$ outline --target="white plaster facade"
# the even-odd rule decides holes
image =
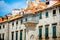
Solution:
[[[14,32],[14,40],[16,40],[16,31],[18,31],[18,40],[20,40],[20,30],[23,30],[23,34],[22,34],[22,40],[38,40],[39,39],[39,26],[42,26],[42,38],[45,38],[45,25],[49,25],[48,29],[49,28],[49,33],[48,33],[49,35],[48,34],[49,38],[52,38],[52,24],[55,24],[56,23],[57,25],[56,25],[56,35],[57,37],[60,37],[60,31],[59,31],[60,30],[60,13],[59,13],[59,7],[50,10],[42,11],[42,19],[39,19],[37,21],[39,21],[38,24],[35,27],[32,27],[32,29],[28,26],[28,28],[26,28],[26,26],[24,25],[24,23],[21,24],[20,22],[21,22],[20,19],[18,19],[18,24],[16,24],[16,22],[17,20],[14,20],[14,26],[12,26],[12,23],[13,21],[10,22],[2,23],[2,24],[0,24],[1,27],[3,27],[2,25],[5,24],[5,28],[4,29],[2,28],[2,29],[0,29],[0,34],[4,33],[6,35],[4,36],[4,40],[12,40],[12,36],[11,36],[12,34],[11,33]],[[53,16],[53,11],[54,9],[56,10],[56,15],[55,16]],[[45,13],[46,11],[48,11],[48,14],[49,16],[46,18]],[[26,37],[25,37],[25,31],[24,31],[26,29]],[[32,22],[32,19],[29,22]],[[27,22],[24,21],[26,24]],[[28,19],[30,19],[30,17]],[[24,18],[23,19],[24,20]],[[8,35],[8,34],[10,34]],[[32,18],[32,17],[31,17]],[[33,18],[34,19],[34,18]],[[33,20],[34,21],[34,20]],[[1,37],[2,37],[2,36]]]
[[[7,23],[0,24],[1,28],[0,30],[1,38],[2,40],[3,38],[3,33],[4,35],[4,40],[9,40],[9,35],[8,30],[9,32],[8,27],[8,23],[6,22]],[[4,29],[3,27],[4,24]]]

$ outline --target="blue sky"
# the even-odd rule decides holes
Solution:
[[[27,4],[26,1],[27,0],[0,0],[0,16],[3,16],[9,13],[12,13],[13,8],[14,9],[18,9],[25,8]],[[43,2],[45,0],[40,0]]]

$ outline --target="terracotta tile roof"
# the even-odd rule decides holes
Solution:
[[[53,5],[51,6],[55,6],[60,5],[60,1],[59,1]]]
[[[9,22],[20,18],[24,16],[20,16],[18,15],[9,19]]]
[[[39,2],[39,4],[37,5],[47,6],[45,2]]]

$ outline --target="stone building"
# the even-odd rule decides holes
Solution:
[[[60,30],[59,32],[60,28],[60,17],[59,19],[60,15],[60,0],[54,0],[56,1],[52,0],[45,0],[45,2],[42,2],[38,0],[36,0],[32,2],[32,0],[27,0],[27,4],[26,8],[21,10],[19,9],[14,9],[12,13],[13,14],[9,14],[0,18],[0,38],[4,40],[38,40],[48,38],[60,38]],[[52,3],[53,2],[55,3]],[[15,14],[14,15],[14,13],[15,13]]]

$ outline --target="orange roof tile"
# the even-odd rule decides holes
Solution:
[[[2,18],[0,18],[0,24],[2,22]]]

